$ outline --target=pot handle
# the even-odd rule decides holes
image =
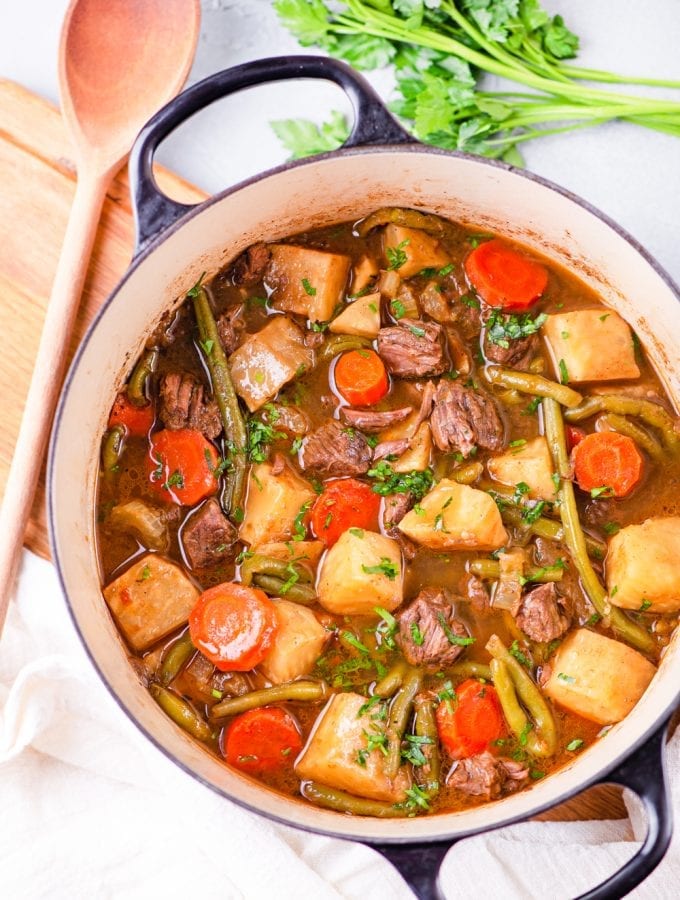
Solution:
[[[365,79],[343,62],[318,56],[301,55],[262,59],[220,71],[187,89],[152,117],[136,139],[129,161],[130,183],[136,230],[136,254],[155,237],[194,207],[172,200],[161,192],[154,178],[152,169],[154,155],[158,146],[172,131],[197,112],[220,98],[250,87],[269,82],[300,78],[322,79],[334,82],[344,90],[353,105],[354,123],[350,136],[342,147],[347,148],[376,144],[392,144],[413,142],[413,138],[402,128],[388,111],[377,94]]]
[[[618,900],[639,885],[657,866],[665,854],[671,839],[673,820],[665,762],[665,748],[670,720],[666,720],[663,725],[620,765],[596,784],[616,784],[631,789],[642,800],[648,819],[647,835],[639,851],[617,872],[605,882],[580,896],[577,900]],[[444,896],[438,882],[439,870],[446,854],[457,841],[450,839],[440,842],[413,844],[368,844],[394,865],[419,900],[443,900]]]
[[[597,783],[604,784],[615,784],[631,789],[642,801],[648,820],[647,834],[639,851],[619,870],[605,882],[580,896],[577,900],[616,900],[626,895],[645,880],[663,859],[670,843],[673,827],[673,814],[666,768],[665,745],[667,741],[670,721],[669,717],[662,726],[616,768]]]

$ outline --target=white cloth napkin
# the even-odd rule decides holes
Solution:
[[[412,895],[395,870],[376,852],[364,846],[305,833],[269,822],[228,802],[182,773],[140,734],[112,700],[87,659],[67,615],[53,566],[25,551],[17,599],[11,606],[0,648],[0,896],[9,900],[104,898],[182,900],[188,897],[257,900],[336,900],[340,898],[407,900]],[[447,898],[568,898],[606,878],[636,850],[645,822],[635,820],[523,824],[460,842],[445,859],[441,878]],[[680,836],[657,871],[633,895],[640,898],[677,898],[680,875]],[[676,737],[667,750],[675,807],[680,809],[680,738]]]

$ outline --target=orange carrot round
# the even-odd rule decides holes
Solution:
[[[360,349],[344,353],[337,361],[334,372],[335,383],[338,390],[345,400],[352,405],[361,407],[373,405],[387,395],[389,388],[389,383],[387,373],[383,362],[375,351],[367,349]]]
[[[189,626],[192,643],[221,671],[247,671],[255,667],[263,660],[273,643],[279,628],[275,605],[271,602],[263,591],[240,584],[224,583],[207,590],[200,596],[189,616]]]
[[[469,281],[482,299],[490,306],[503,308],[509,312],[526,310],[538,300],[547,287],[548,275],[545,267],[509,247],[497,238],[480,244],[467,257],[464,265]]]
[[[258,774],[275,772],[285,767],[291,767],[296,757],[302,748],[302,741],[298,727],[290,714],[278,707],[264,707],[246,712],[235,718],[226,730],[224,741],[224,755],[227,762],[243,771],[253,774]]]
[[[145,437],[151,429],[154,419],[154,411],[151,402],[141,407],[133,404],[128,398],[126,392],[121,392],[116,397],[109,417],[108,428],[120,425],[124,427],[128,435],[135,437]]]
[[[642,474],[643,458],[635,443],[630,437],[613,432],[595,432],[584,437],[573,450],[573,457],[575,477],[579,487],[586,492],[596,492],[604,496],[623,497],[630,493],[640,480]]]
[[[436,721],[440,741],[452,757],[457,758],[469,757],[485,751],[491,742],[500,738],[504,731],[504,722],[500,704],[495,690],[490,684],[483,684],[474,679],[468,679],[456,687],[457,702],[444,700],[436,709]]]
[[[177,431],[163,430],[152,435],[150,449],[146,462],[147,477],[152,488],[164,501],[183,505],[192,506],[216,492],[218,483],[215,473],[219,458],[215,448],[200,431],[189,429],[182,429]]]
[[[325,543],[327,547],[331,547],[345,531],[352,527],[372,531],[377,531],[380,502],[380,497],[367,485],[353,478],[344,478],[327,483],[322,494],[318,497],[312,510],[311,525],[315,536]]]

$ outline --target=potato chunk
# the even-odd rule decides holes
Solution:
[[[356,335],[371,338],[377,337],[381,325],[380,316],[380,293],[373,293],[357,299],[347,306],[331,323],[328,330],[333,333]]]
[[[335,307],[342,299],[351,263],[349,256],[304,247],[284,244],[270,246],[271,258],[266,278],[268,285],[273,289],[272,302],[274,308],[302,315],[313,321],[325,321],[330,319]]]
[[[451,550],[464,549],[495,550],[507,543],[507,534],[503,526],[498,508],[492,498],[485,492],[456,482],[450,479],[443,479],[419,502],[419,508],[409,511],[397,526],[408,537],[422,545],[437,550]]]
[[[240,540],[257,547],[266,542],[277,542],[291,539],[296,518],[305,504],[312,502],[316,495],[311,485],[286,465],[280,474],[272,475],[272,464],[265,462],[254,467],[250,475],[243,520],[240,530]]]
[[[411,439],[411,447],[403,453],[391,464],[394,471],[398,473],[405,473],[413,471],[423,471],[429,467],[432,448],[432,441],[430,428],[428,423],[424,422],[419,427],[415,434]]]
[[[491,477],[503,484],[512,486],[524,482],[530,489],[528,496],[534,499],[553,500],[557,490],[552,479],[553,471],[552,459],[545,437],[539,436],[518,447],[510,448],[507,452],[489,459],[487,468]]]
[[[606,564],[606,580],[611,603],[627,609],[646,610],[656,613],[674,613],[680,609],[680,517],[661,517],[647,519],[641,524],[628,526],[622,529],[610,540]]]
[[[275,396],[283,385],[294,378],[302,370],[312,368],[314,361],[314,351],[305,346],[303,332],[286,316],[275,316],[263,329],[247,338],[244,342],[229,358],[229,367],[236,391],[243,399],[252,413]]]
[[[351,286],[351,291],[352,295],[356,295],[365,289],[370,283],[379,273],[379,268],[377,262],[371,257],[363,254],[353,268]]]
[[[121,575],[103,589],[103,595],[122,632],[134,650],[143,651],[168,634],[186,623],[189,613],[199,597],[199,591],[179,566],[158,554],[148,554],[138,559]]]
[[[272,684],[279,684],[290,681],[308,673],[312,669],[330,634],[318,621],[312,611],[301,605],[284,599],[272,600],[276,607],[279,629],[273,646],[258,668]]]
[[[308,541],[269,542],[253,548],[256,553],[276,559],[288,561],[295,559],[302,561],[313,568],[317,565],[325,547],[324,542],[313,540]]]
[[[391,268],[397,271],[402,279],[408,278],[426,268],[439,268],[446,265],[451,261],[449,255],[440,244],[437,239],[418,229],[390,224],[385,227],[383,238],[383,247],[386,258]],[[400,265],[396,265],[401,259],[405,260]],[[394,259],[394,253],[398,254],[397,260]]]
[[[385,757],[378,747],[368,752],[366,735],[378,734],[384,726],[372,719],[370,710],[360,715],[359,711],[366,702],[366,698],[354,692],[335,694],[320,714],[309,739],[295,765],[296,774],[303,780],[314,780],[357,796],[394,803],[403,801],[410,786],[410,777],[405,767],[401,767],[394,779],[387,778],[384,771]]]
[[[380,534],[359,529],[350,529],[343,533],[324,558],[320,572],[317,590],[319,602],[329,612],[343,615],[362,614],[372,614],[375,606],[381,606],[389,611],[397,608],[403,601],[403,577],[400,548],[396,541]]]
[[[616,313],[612,311],[603,313],[601,309],[578,310],[549,316],[542,329],[548,344],[556,373],[560,371],[560,359],[564,362],[570,382],[613,380],[637,378],[640,373],[635,357],[632,333],[627,323]]]
[[[559,704],[585,718],[603,724],[617,723],[630,712],[645,691],[657,669],[641,654],[627,645],[584,628],[569,634],[559,647],[551,661],[551,675],[544,687],[546,694]]]

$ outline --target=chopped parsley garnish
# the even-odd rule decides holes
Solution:
[[[621,526],[619,523],[613,521],[605,523],[603,527],[606,534],[610,535],[614,535],[620,530]]]
[[[518,439],[510,442],[509,445],[510,448],[523,448],[527,443],[526,439]]]
[[[422,646],[424,643],[424,636],[416,622],[411,622],[410,629],[411,637],[413,641],[416,646]]]
[[[521,504],[524,496],[530,492],[530,486],[525,482],[520,482],[515,485],[515,490],[512,498],[512,502],[517,505]]]
[[[408,330],[415,336],[420,338],[425,337],[426,333],[425,329],[417,326],[409,326]]]
[[[350,534],[360,539],[364,539],[364,529],[353,527],[349,529]]]
[[[357,713],[357,719],[369,712],[377,706],[385,704],[385,700],[377,695],[374,695],[365,703],[360,707]],[[379,718],[383,718],[380,715]]]
[[[511,341],[527,337],[536,333],[547,320],[547,314],[541,313],[533,319],[529,313],[518,315],[510,314],[505,316],[500,310],[493,308],[486,324],[486,334],[490,342],[508,350]]]
[[[611,315],[609,314],[604,314],[600,316],[599,315],[599,320],[603,322]]]
[[[368,470],[368,476],[376,481],[372,486],[373,491],[383,496],[395,493],[411,493],[415,501],[422,498],[431,488],[434,480],[432,470],[428,468],[422,471],[413,471],[409,473],[396,473],[386,460],[381,460],[373,468]]]
[[[175,470],[169,477],[162,487],[164,489],[169,491],[173,487],[177,487],[180,489],[184,489],[184,481],[183,474],[179,470]]]
[[[390,307],[393,315],[396,320],[403,318],[406,314],[406,309],[402,301],[396,299],[391,301]]]
[[[412,734],[405,734],[404,739],[407,746],[401,750],[401,756],[404,760],[413,764],[414,766],[421,767],[427,764],[428,760],[427,756],[423,752],[422,747],[425,745],[430,745],[434,743],[433,739],[423,735],[423,736]]]
[[[317,289],[311,285],[310,281],[306,278],[302,278],[301,281],[303,288],[305,292],[308,296],[315,296],[317,293]]]
[[[533,729],[534,726],[532,721],[527,721],[521,732],[518,737],[518,740],[521,747],[526,746],[528,739],[529,732]]]
[[[527,506],[522,509],[521,514],[522,521],[528,525],[534,524],[542,515],[547,505],[546,501],[540,500],[532,506]]]
[[[610,596],[613,597],[618,593],[618,587],[616,584],[612,589],[610,593]]]
[[[509,653],[525,667],[531,669],[532,667],[532,660],[524,654],[520,648],[517,640],[515,639],[509,649]]]
[[[585,625],[588,626],[594,626],[599,622],[601,617],[598,613],[594,613],[586,620]]]
[[[437,613],[437,618],[442,628],[449,643],[456,646],[468,646],[474,643],[475,639],[471,637],[464,637],[454,634],[444,616],[442,612]]]
[[[202,283],[204,278],[207,273],[203,272],[196,283],[188,290],[186,296],[189,298],[195,299],[199,294],[202,288]]]
[[[394,636],[399,629],[398,623],[393,615],[382,607],[375,607],[374,610],[377,615],[381,616],[381,620],[375,628],[376,637],[380,636],[383,645],[390,649],[395,649],[396,645],[394,640]]]
[[[303,504],[294,520],[294,530],[293,541],[300,541],[305,539],[307,532],[305,521],[306,514],[312,505],[312,501],[308,500]]]
[[[474,234],[469,236],[467,240],[470,245],[475,250],[479,245],[481,243],[492,240],[494,239],[494,235],[487,233],[480,233],[478,234]]]
[[[652,606],[652,602],[649,600],[643,600],[639,608],[643,612],[647,610]]]
[[[438,274],[441,277],[445,277],[453,271],[454,267],[453,263],[450,263],[439,269]]]
[[[526,416],[535,414],[537,411],[541,401],[541,397],[534,397],[522,412],[522,415],[526,415]]]
[[[282,440],[287,437],[284,432],[276,431],[273,426],[264,423],[258,419],[250,419],[248,422],[247,451],[248,459],[254,462],[262,462],[266,460],[268,455],[269,444],[275,441]]]
[[[150,567],[147,563],[142,569],[139,578],[136,580],[140,582],[147,580],[151,577],[151,571]]]
[[[235,522],[238,523],[242,522],[244,518],[244,510],[240,506],[235,508],[232,514],[232,517]]]
[[[387,247],[385,252],[389,263],[388,270],[397,270],[406,263],[408,257],[403,248],[407,246],[411,240],[407,238],[402,241],[395,247]]]
[[[563,384],[569,384],[569,376],[567,367],[566,363],[564,359],[560,359],[558,365],[560,377],[560,382]]]
[[[408,799],[404,801],[403,806],[408,809],[413,809],[419,807],[425,810],[429,810],[429,794],[417,785],[415,785],[411,788],[406,790],[406,795]]]
[[[560,672],[557,677],[560,680],[568,684],[572,684],[575,682],[575,678],[573,676]]]
[[[452,712],[454,708],[453,704],[457,701],[457,695],[450,680],[447,680],[443,685],[436,695],[440,703],[445,703],[448,711]]]
[[[204,341],[199,341],[201,347],[204,351],[207,356],[211,355],[214,345],[214,340],[208,340]]]
[[[395,580],[399,573],[399,567],[388,557],[381,557],[381,563],[371,566],[362,565],[362,571],[367,574],[381,574],[385,576],[390,580]]]
[[[285,596],[293,585],[299,581],[300,576],[298,572],[295,568],[292,561],[286,566],[285,571],[288,576],[287,580],[283,583],[279,589],[280,596]]]
[[[301,436],[296,436],[292,442],[290,450],[290,454],[293,455],[297,454],[300,449],[302,444],[302,440],[303,440]]]
[[[579,749],[583,745],[584,741],[577,738],[572,740],[569,744],[566,745],[566,751],[573,752]]]
[[[590,494],[591,498],[596,499],[600,497],[610,497],[613,493],[613,489],[608,486],[599,486],[591,489]]]
[[[480,303],[478,299],[468,294],[460,296],[460,301],[465,305],[472,308],[480,309]]]

